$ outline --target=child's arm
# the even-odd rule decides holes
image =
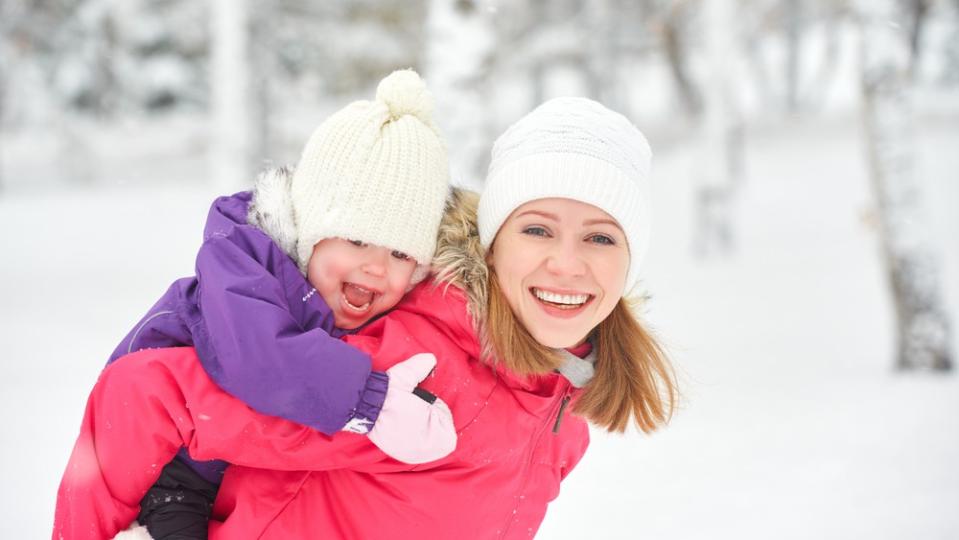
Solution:
[[[292,422],[257,413],[213,384],[199,363],[193,348],[171,348],[142,351],[122,358],[105,369],[91,392],[77,441],[58,490],[53,538],[111,538],[130,524],[137,515],[142,497],[158,480],[162,467],[185,445],[197,459],[223,458],[235,464],[279,470],[327,470],[347,467],[356,470],[397,472],[412,469],[412,465],[390,459],[366,437],[344,432],[333,438]],[[449,453],[456,444],[450,412],[439,399],[431,406],[423,402]]]
[[[372,371],[369,356],[330,335],[334,330],[332,312],[312,289],[292,261],[262,232],[250,226],[232,226],[223,231],[210,231],[197,257],[198,299],[199,316],[191,329],[195,346],[206,371],[219,386],[258,411],[307,425],[327,434],[334,434],[356,417],[375,422],[383,405],[388,384],[386,373]]]

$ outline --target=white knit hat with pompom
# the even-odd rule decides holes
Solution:
[[[420,77],[412,69],[393,72],[379,83],[374,101],[356,101],[332,115],[317,128],[308,141],[293,176],[291,188],[294,217],[297,227],[297,261],[304,272],[316,243],[326,238],[337,237],[357,240],[403,252],[415,259],[420,266],[413,278],[417,281],[425,277],[434,252],[437,233],[449,188],[449,170],[446,146],[432,119],[433,99]]]

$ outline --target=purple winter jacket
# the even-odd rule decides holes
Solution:
[[[196,262],[196,276],[177,280],[115,349],[108,363],[126,354],[147,348],[179,346],[194,346],[206,372],[216,384],[257,411],[307,425],[329,435],[339,432],[354,416],[376,422],[388,387],[388,374],[372,370],[369,356],[337,339],[345,333],[334,327],[333,313],[300,272],[295,262],[265,233],[247,222],[252,192],[244,192],[216,199],[211,207]],[[219,483],[225,463],[203,464],[187,459],[191,466],[209,480]]]

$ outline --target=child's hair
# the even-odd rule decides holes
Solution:
[[[594,331],[592,341],[596,358],[595,374],[574,406],[573,412],[612,432],[624,432],[632,417],[639,429],[648,434],[668,422],[676,405],[678,392],[674,371],[662,346],[635,315],[626,298],[620,300],[608,317],[600,323]],[[491,267],[488,280],[489,294],[485,329],[488,351],[498,363],[518,374],[527,375],[548,373],[559,366],[560,359],[555,351],[539,343],[515,316],[498,284],[495,269]]]

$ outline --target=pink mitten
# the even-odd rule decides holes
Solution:
[[[411,464],[430,462],[446,456],[455,449],[457,438],[451,412],[444,402],[437,398],[432,404],[413,393],[414,388],[430,373],[436,364],[435,356],[428,353],[421,353],[395,365],[388,370],[389,384],[383,406],[375,424],[368,434],[369,439],[386,454],[399,461]]]

